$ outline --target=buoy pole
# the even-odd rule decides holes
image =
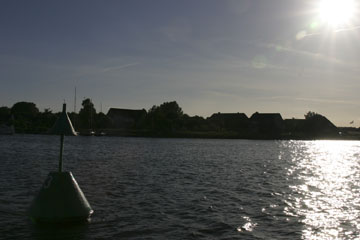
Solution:
[[[64,134],[61,134],[60,141],[60,150],[59,165],[59,172],[62,172],[62,165],[63,152],[64,138]],[[62,112],[66,114],[66,105],[64,102]]]
[[[64,134],[61,134],[60,141],[60,151],[59,166],[59,172],[62,172],[62,164],[63,152],[64,138]]]

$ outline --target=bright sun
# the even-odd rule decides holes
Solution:
[[[338,27],[342,25],[348,24],[355,14],[355,4],[354,0],[320,0],[318,11],[319,12],[319,16],[322,22],[332,27]]]

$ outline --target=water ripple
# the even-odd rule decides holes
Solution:
[[[0,238],[39,239],[239,239],[358,239],[360,226],[360,183],[360,143],[335,141],[258,141],[236,140],[170,139],[67,137],[65,142],[64,163],[65,170],[71,170],[95,212],[90,223],[78,226],[35,226],[25,215],[27,208],[49,172],[57,169],[59,137],[53,136],[16,135],[12,136],[0,136],[0,158],[2,165],[0,169]]]

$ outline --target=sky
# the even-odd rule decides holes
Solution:
[[[249,117],[255,112],[280,112],[283,118],[303,118],[306,112],[313,111],[322,114],[338,126],[360,126],[360,32],[358,14],[341,26],[331,26],[320,19],[318,10],[319,0],[169,0],[124,0],[120,1],[102,0],[71,0],[55,1],[1,0],[0,5],[0,105],[10,107],[18,101],[34,102],[41,111],[45,108],[60,112],[64,99],[70,111],[74,109],[74,88],[78,89],[76,107],[79,112],[83,98],[91,98],[97,110],[105,112],[111,107],[135,109],[149,109],[164,102],[176,101],[186,114],[208,117],[217,112],[243,112]]]

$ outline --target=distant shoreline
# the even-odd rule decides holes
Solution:
[[[190,116],[184,113],[176,101],[165,102],[159,106],[155,105],[147,111],[143,109],[132,109],[110,108],[107,114],[97,113],[91,99],[84,99],[79,113],[71,112],[69,116],[75,129],[82,135],[134,137],[169,138],[192,138],[215,139],[239,139],[272,140],[360,140],[360,128],[350,127],[337,127],[323,115],[310,111],[305,114],[303,119],[283,119],[280,113],[262,113],[256,112],[249,117],[244,113],[214,113],[210,117]],[[24,133],[29,134],[47,134],[58,118],[60,113],[54,113],[48,108],[41,113],[34,103],[28,102],[17,102],[11,108],[5,107],[0,107],[0,134]]]
[[[222,134],[218,133],[194,133],[190,134],[178,133],[170,134],[148,133],[147,134],[141,133],[137,133],[134,131],[122,132],[122,134],[118,133],[114,134],[113,132],[112,134],[108,131],[104,130],[102,131],[106,134],[101,136],[97,135],[92,136],[86,135],[79,133],[78,136],[83,137],[118,137],[151,138],[158,139],[162,138],[195,139],[222,139],[255,140],[270,140],[289,141],[293,140],[298,141],[303,141],[326,140],[335,140],[356,141],[360,141],[360,136],[355,135],[351,135],[332,137],[293,137],[285,136],[278,138],[251,136],[245,137],[239,136],[233,133]],[[50,134],[44,133],[16,133],[12,135],[2,135],[2,136],[25,135],[42,135],[47,136]]]

